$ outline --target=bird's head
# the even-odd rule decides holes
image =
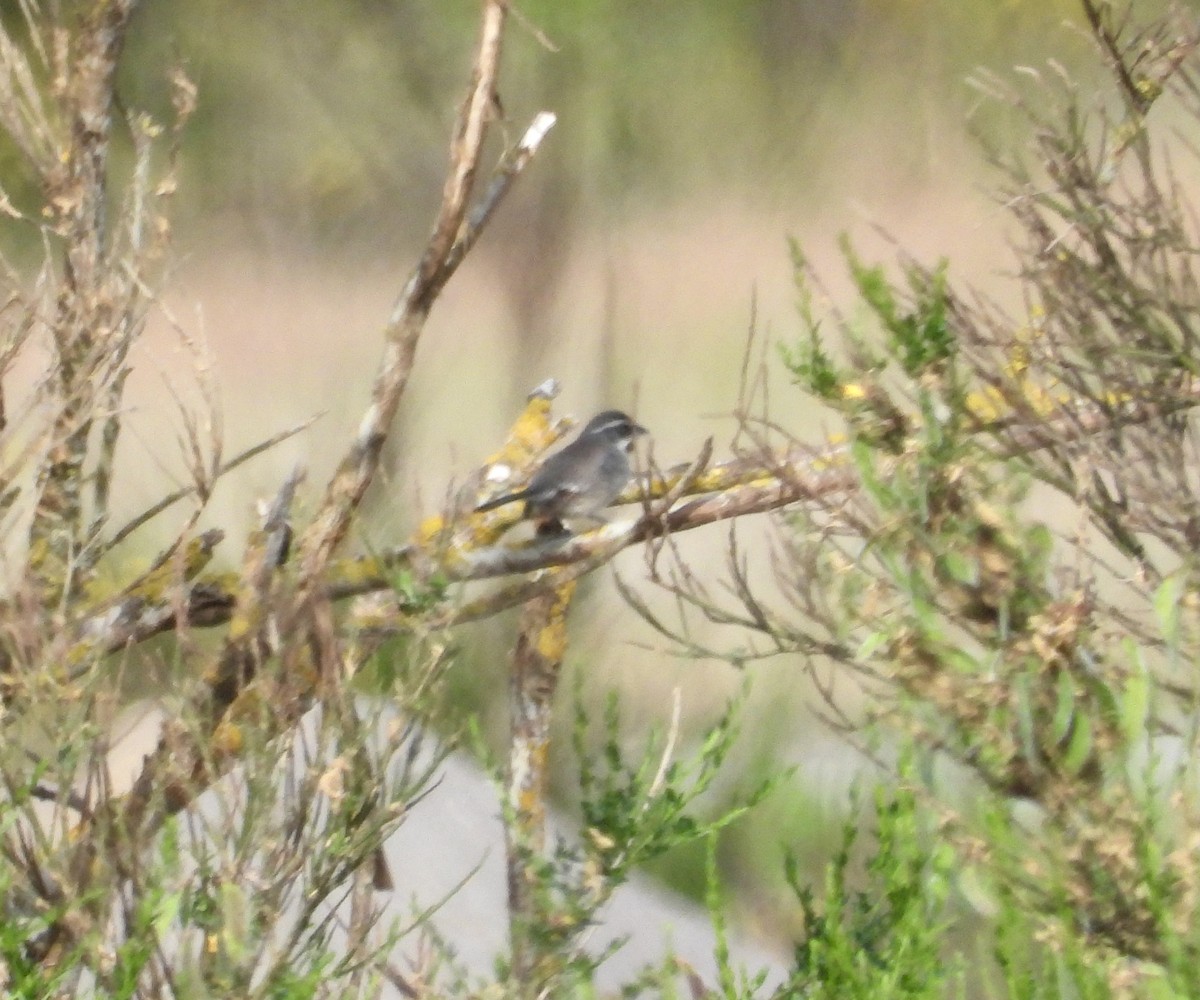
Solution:
[[[646,429],[632,420],[627,414],[618,410],[605,410],[593,417],[585,426],[580,435],[581,440],[587,438],[606,440],[620,445],[627,450],[631,447],[633,442],[638,436],[648,433]]]

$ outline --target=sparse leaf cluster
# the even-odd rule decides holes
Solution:
[[[955,288],[946,262],[932,268],[901,258],[901,280],[845,251],[866,316],[814,317],[819,281],[795,253],[806,333],[784,357],[799,385],[842,418],[853,485],[794,510],[780,527],[776,560],[784,607],[737,577],[740,607],[717,606],[709,590],[677,571],[669,585],[693,607],[761,633],[763,652],[800,654],[825,697],[827,716],[887,767],[891,747],[915,746],[925,762],[918,812],[937,821],[938,836],[969,876],[995,942],[996,969],[983,982],[1003,996],[1150,995],[1158,983],[1175,996],[1194,995],[1200,935],[1193,830],[1198,818],[1189,762],[1195,753],[1197,636],[1195,327],[1199,309],[1195,212],[1153,126],[1157,113],[1198,117],[1194,26],[1181,13],[1143,27],[1108,4],[1082,4],[1115,88],[1098,98],[1085,94],[1059,70],[1017,87],[989,81],[990,90],[1027,116],[1035,139],[1025,155],[996,155],[1012,220],[1021,306],[1018,313]],[[843,693],[852,677],[867,694],[866,708],[851,709]],[[837,886],[824,911],[839,914],[852,893]],[[931,907],[946,895],[935,880],[923,891]],[[809,910],[818,930],[831,918]]]

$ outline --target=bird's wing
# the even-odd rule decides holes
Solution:
[[[531,500],[545,502],[552,498],[586,493],[592,488],[600,474],[606,450],[601,446],[594,447],[588,442],[570,446],[550,456],[530,481],[527,492]]]

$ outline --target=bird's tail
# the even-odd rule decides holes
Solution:
[[[528,495],[528,490],[521,490],[514,492],[500,495],[479,505],[475,508],[475,512],[485,512],[510,503],[527,499]]]

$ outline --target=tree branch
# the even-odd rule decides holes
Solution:
[[[512,181],[531,159],[554,120],[552,115],[539,114],[515,151],[505,161],[491,190],[464,233],[463,226],[494,98],[508,4],[505,0],[487,0],[484,9],[480,41],[466,100],[461,109],[451,145],[450,167],[437,220],[426,248],[397,301],[384,329],[386,346],[369,405],[355,439],[327,487],[324,500],[300,543],[300,587],[305,590],[316,590],[334,549],[340,543],[376,472],[383,444],[410,376],[420,335],[434,301],[462,260]]]
[[[547,591],[531,599],[524,607],[517,642],[512,657],[510,680],[510,732],[507,777],[506,860],[513,976],[526,996],[538,996],[537,970],[545,965],[538,941],[544,938],[542,900],[538,891],[538,866],[544,849],[549,767],[550,732],[554,697],[567,644],[566,619],[576,584],[552,574]]]
[[[713,465],[693,477],[682,502],[660,515],[618,520],[584,534],[538,540],[521,547],[495,544],[520,515],[509,513],[429,518],[408,543],[376,556],[348,558],[330,565],[322,586],[327,599],[336,600],[389,590],[398,572],[414,570],[445,583],[462,583],[571,565],[575,578],[611,560],[620,550],[666,533],[688,531],[725,520],[779,509],[795,503],[821,501],[857,489],[857,475],[844,445],[821,450],[799,449],[758,460],[738,459]],[[228,623],[235,599],[227,578],[203,576],[192,579],[178,597],[150,601],[144,593],[125,594],[81,618],[65,640],[71,662],[89,663],[97,650],[115,652],[178,626],[180,616],[194,626],[213,626]],[[1146,424],[1170,415],[1154,403],[1129,402],[1104,412],[1094,407],[1063,407],[1039,425],[990,420],[978,433],[996,437],[1002,455],[1018,456],[1132,425]],[[502,592],[432,615],[438,625],[477,619],[524,603],[545,587],[536,581],[523,581]],[[534,418],[527,409],[511,452],[506,449],[491,463],[496,466],[514,455],[527,462],[551,440],[544,409]],[[628,505],[669,494],[692,467],[688,465],[630,486],[618,501]],[[395,621],[373,620],[373,628],[408,628],[407,609],[399,608]],[[1200,388],[1190,389],[1189,399],[1200,403]]]

